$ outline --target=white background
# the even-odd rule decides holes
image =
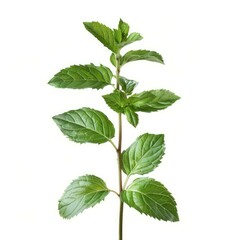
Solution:
[[[14,1],[9,0],[0,2],[0,56],[1,64],[0,77],[1,137],[0,166],[0,196],[1,209],[0,214],[1,224],[0,239],[8,240],[19,239],[29,240],[56,239],[99,239],[112,240],[117,238],[118,200],[112,193],[99,205],[68,221],[58,217],[57,202],[66,186],[75,178],[86,173],[94,174],[104,179],[110,188],[117,189],[117,169],[115,153],[110,144],[96,145],[87,144],[81,145],[71,142],[63,136],[51,119],[52,116],[68,110],[88,106],[104,111],[115,124],[117,119],[116,114],[107,108],[100,96],[110,91],[108,87],[101,91],[84,90],[80,91],[57,89],[46,84],[59,70],[73,64],[101,63],[110,66],[108,61],[110,52],[84,29],[82,22],[97,20],[111,27],[116,27],[120,17],[131,25],[131,31],[138,31],[144,36],[143,40],[126,48],[155,50],[162,54],[166,65],[146,62],[131,63],[123,69],[123,75],[139,81],[138,92],[147,89],[166,88],[181,96],[181,100],[166,110],[150,114],[140,114],[140,124],[136,130],[124,121],[124,148],[134,141],[137,136],[143,133],[164,133],[166,137],[166,154],[158,169],[149,175],[164,183],[173,194],[178,204],[180,219],[179,223],[161,222],[140,214],[129,207],[125,207],[124,232],[125,240],[136,239],[167,240],[240,239],[239,220],[240,208],[239,177],[239,138],[240,134],[239,99],[239,67],[240,45],[239,25],[240,19],[238,1],[189,0],[173,1],[109,1],[105,0],[99,1],[50,1]]]

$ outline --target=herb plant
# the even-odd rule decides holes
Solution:
[[[66,189],[59,201],[58,207],[60,215],[64,218],[69,219],[78,214],[102,201],[111,191],[118,196],[120,204],[119,211],[119,240],[123,240],[123,208],[125,203],[136,210],[159,220],[170,221],[174,222],[179,220],[175,200],[171,194],[163,184],[152,178],[144,177],[137,178],[129,184],[130,177],[134,175],[143,175],[152,172],[160,163],[165,151],[164,135],[146,133],[140,136],[126,149],[122,151],[122,118],[126,117],[127,121],[135,128],[138,124],[139,120],[137,112],[153,112],[164,109],[173,104],[179,97],[170,91],[162,89],[153,90],[149,90],[139,93],[133,93],[138,83],[137,81],[128,79],[121,75],[121,68],[132,61],[145,60],[164,64],[162,56],[158,53],[154,51],[144,50],[132,50],[121,55],[121,50],[126,46],[142,39],[142,37],[139,33],[135,32],[129,34],[129,25],[120,19],[117,29],[112,29],[98,22],[84,22],[85,28],[105,46],[111,51],[110,60],[115,69],[115,74],[107,67],[102,65],[98,66],[92,64],[71,66],[62,70],[53,77],[49,82],[50,85],[59,88],[82,89],[86,88],[101,89],[110,85],[113,87],[113,91],[106,95],[102,96],[108,106],[118,114],[118,139],[116,144],[113,140],[115,133],[115,128],[113,124],[104,113],[97,110],[86,107],[77,110],[73,110],[54,116],[53,119],[60,129],[69,139],[78,143],[90,143],[101,144],[109,142],[116,151],[118,162],[118,168],[119,190],[113,190],[109,189],[104,181],[99,177],[92,175],[87,175],[81,176],[74,180],[70,184]],[[123,180],[123,172],[126,176]]]

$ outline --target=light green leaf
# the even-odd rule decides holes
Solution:
[[[121,76],[120,79],[120,84],[122,88],[122,89],[127,95],[131,95],[136,86],[137,86],[138,82],[134,81],[135,80],[130,80],[126,78]]]
[[[93,175],[85,175],[87,176],[82,176],[72,182],[66,189],[63,195],[59,201],[58,207],[60,215],[64,218],[69,219],[77,215],[82,212],[86,209],[94,206],[98,203],[102,201],[109,194],[109,190],[103,180]]]
[[[180,97],[171,92],[167,90],[162,89],[160,90],[155,90],[145,91],[141,93],[132,95],[128,100],[129,104],[131,104],[132,108],[136,111],[148,112],[152,112],[164,109],[171,105],[176,101],[180,99]]]
[[[129,123],[135,127],[137,126],[139,121],[138,114],[131,109],[130,107],[126,107],[124,110],[124,114],[125,114]]]
[[[121,18],[118,25],[118,28],[121,32],[123,42],[124,41],[126,40],[129,32],[129,26],[126,22],[122,21],[122,20]]]
[[[126,190],[122,191],[121,196],[121,200],[141,213],[143,213],[159,220],[170,221],[174,222],[179,220],[178,214],[177,212],[176,203],[170,192],[159,182],[153,179],[147,178],[139,178],[133,181],[133,182]]]
[[[93,35],[106,47],[112,51],[112,52],[117,53],[119,49],[117,43],[115,39],[113,30],[103,24],[102,24],[98,22],[85,22],[83,23],[86,29]]]
[[[162,134],[154,135],[156,134],[150,134],[146,133],[137,138],[136,140],[127,150],[123,151],[122,156],[122,167],[124,172],[128,175],[138,174],[142,175],[148,173],[152,171],[157,167],[161,160],[164,154],[165,147],[164,142],[164,135]]]
[[[126,41],[123,42],[119,45],[122,47],[123,47],[134,42],[142,40],[143,38],[139,33],[135,32],[134,32],[130,34],[126,40]]]
[[[75,65],[68,68],[62,70],[53,77],[49,82],[49,84],[55,87],[62,88],[81,89],[88,88],[99,89],[111,84],[111,80],[113,76],[113,75],[110,69],[102,65],[98,66],[92,65],[94,64],[90,64],[88,65]]]
[[[119,113],[123,113],[124,111],[124,109],[127,104],[127,99],[124,93],[118,90],[115,90],[114,92],[103,96],[104,99],[108,106],[113,110]]]
[[[110,60],[114,67],[115,66],[116,68],[116,58],[114,53],[112,53],[110,57]]]
[[[149,61],[156,62],[163,64],[164,64],[164,62],[162,56],[158,53],[153,51],[145,50],[133,50],[128,52],[122,57],[121,62],[121,64],[122,66],[127,63],[129,62],[141,60],[145,60]]]
[[[135,94],[129,97],[128,100],[129,104],[132,106],[135,111],[140,110],[142,106],[146,106],[152,102],[153,102],[153,101],[156,97],[155,95],[150,92],[152,91],[143,91],[145,92]]]
[[[115,40],[118,44],[121,43],[122,39],[122,35],[121,30],[117,29],[113,29],[114,33],[114,36]]]
[[[53,119],[59,127],[63,134],[70,138],[69,139],[74,141],[78,143],[96,143],[100,144],[109,141],[114,137],[115,131],[114,127],[111,121],[107,117],[106,115],[99,111],[93,109],[87,108],[83,108],[78,110],[72,110],[59,115],[53,117]]]

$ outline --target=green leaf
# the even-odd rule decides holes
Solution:
[[[143,213],[159,220],[170,221],[174,222],[179,220],[178,214],[177,212],[176,203],[170,192],[159,182],[153,179],[147,178],[139,178],[133,181],[133,182],[126,190],[122,191],[121,196],[122,201],[129,205],[129,206],[134,208],[141,213]]]
[[[60,215],[64,218],[69,219],[77,215],[82,212],[86,209],[94,206],[98,203],[102,201],[109,194],[109,190],[103,180],[93,175],[85,175],[87,176],[82,176],[72,182],[66,189],[63,195],[59,201],[58,207]]]
[[[123,41],[127,40],[127,38],[129,31],[129,25],[125,22],[121,21],[123,20],[121,18],[118,25],[118,28],[121,32],[122,37]]]
[[[110,60],[114,67],[115,66],[116,68],[116,58],[114,53],[112,53],[110,57]]]
[[[119,45],[122,47],[123,47],[134,42],[138,41],[143,39],[143,37],[139,34],[140,33],[134,32],[130,34],[126,40],[126,41],[123,42]]]
[[[145,91],[141,93],[132,95],[128,100],[129,103],[135,111],[150,112],[152,112],[164,109],[170,106],[176,101],[180,99],[180,97],[171,92],[167,90],[162,89],[160,90],[155,90]]]
[[[118,29],[114,29],[114,37],[117,43],[121,43],[122,39],[122,35],[121,30]]]
[[[164,64],[164,62],[162,56],[158,53],[153,51],[145,50],[133,50],[128,52],[122,57],[121,62],[121,64],[122,66],[127,63],[129,62],[141,60],[145,60],[149,61],[156,62],[163,64]]]
[[[59,115],[53,117],[53,119],[59,127],[63,134],[70,138],[69,139],[74,141],[78,143],[96,143],[100,144],[109,141],[114,137],[115,131],[114,127],[111,121],[107,117],[106,115],[99,111],[93,109],[87,108],[83,108],[78,110],[72,110]]]
[[[135,111],[139,111],[140,108],[144,106],[148,106],[156,97],[155,95],[150,92],[152,91],[143,91],[145,92],[135,94],[129,97],[128,100],[129,104],[132,106]]]
[[[113,76],[113,75],[110,69],[102,65],[98,66],[92,65],[94,64],[91,64],[87,65],[75,65],[68,68],[66,68],[62,70],[53,77],[49,82],[49,84],[55,87],[62,88],[81,89],[88,88],[99,89],[111,84],[111,80]]]
[[[113,52],[117,53],[119,49],[116,42],[113,30],[103,24],[102,24],[98,22],[85,22],[83,23],[86,29],[99,40],[102,44]]]
[[[129,123],[135,127],[137,126],[139,121],[138,114],[133,111],[130,107],[126,107],[124,110],[124,114],[125,114]]]
[[[165,147],[164,142],[164,135],[162,134],[154,135],[156,134],[150,134],[146,133],[138,137],[136,140],[127,150],[123,151],[122,156],[122,167],[124,172],[128,175],[138,174],[142,175],[148,173],[152,171],[157,167],[161,160],[164,154]]]
[[[120,79],[120,84],[122,88],[122,89],[127,95],[131,95],[136,86],[137,86],[138,82],[134,81],[135,80],[130,80],[126,78],[121,76]]]
[[[104,99],[108,106],[113,110],[119,113],[123,113],[124,111],[124,109],[127,104],[127,99],[124,93],[118,90],[115,90],[114,92],[103,96]]]

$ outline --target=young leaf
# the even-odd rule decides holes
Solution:
[[[122,39],[122,35],[121,30],[117,29],[112,30],[114,31],[114,37],[115,39],[118,44],[121,43]]]
[[[121,18],[118,25],[118,28],[121,32],[122,38],[124,42],[127,38],[129,31],[129,25],[125,22],[121,21],[123,20]]]
[[[124,109],[127,104],[127,99],[124,93],[118,90],[115,90],[114,92],[103,96],[104,99],[108,106],[113,110],[119,113],[123,113],[124,111]]]
[[[134,208],[141,213],[143,213],[159,220],[170,221],[174,222],[179,220],[178,214],[177,212],[176,203],[170,192],[159,182],[153,179],[147,178],[139,178],[133,181],[133,182],[126,190],[122,191],[121,196],[122,201],[129,205],[129,206]]]
[[[138,114],[131,109],[130,107],[126,107],[124,110],[124,114],[125,114],[129,123],[135,127],[137,126],[139,121]]]
[[[49,82],[50,85],[60,88],[82,89],[87,88],[99,89],[111,84],[111,80],[113,75],[110,69],[102,65],[98,66],[92,65],[94,64],[91,64],[87,65],[75,65],[68,68],[66,68],[62,70],[53,77]]]
[[[114,67],[115,66],[116,68],[116,58],[114,53],[112,53],[110,57],[110,60]]]
[[[135,32],[134,32],[130,34],[126,40],[126,41],[123,42],[119,45],[122,47],[123,47],[136,41],[142,40],[143,38],[139,33]]]
[[[72,182],[66,189],[63,195],[59,201],[58,207],[60,215],[64,218],[69,219],[84,211],[86,209],[94,206],[98,203],[102,201],[108,195],[109,191],[104,181],[101,179],[93,175],[85,175],[87,176],[82,176]]]
[[[103,24],[102,24],[98,22],[85,22],[83,23],[86,29],[93,35],[106,47],[112,51],[112,52],[117,53],[119,49],[116,41],[115,38],[113,30]]]
[[[135,80],[130,80],[126,78],[121,76],[120,79],[120,84],[122,88],[122,89],[127,95],[131,95],[136,86],[137,86],[138,82],[134,81]]]
[[[176,101],[180,99],[180,97],[171,92],[167,90],[162,89],[160,90],[155,90],[145,91],[141,93],[132,95],[132,96],[127,99],[129,103],[135,111],[150,112],[152,112],[164,109],[171,105]]]
[[[164,135],[162,134],[154,135],[156,134],[150,134],[146,133],[137,138],[136,140],[127,150],[123,151],[122,156],[122,167],[124,172],[128,175],[138,174],[142,175],[148,173],[152,171],[157,167],[160,162],[162,157],[163,157],[165,148],[164,141]]]
[[[107,117],[106,115],[99,111],[93,109],[87,108],[83,108],[78,110],[72,110],[59,115],[53,117],[53,119],[59,127],[63,134],[70,138],[69,139],[74,141],[78,143],[96,143],[100,144],[109,141],[114,137],[115,131],[114,127],[111,121]]]
[[[122,67],[126,63],[139,60],[144,60],[161,63],[161,64],[165,64],[164,63],[162,56],[158,53],[153,51],[145,50],[133,50],[128,52],[122,57],[121,62]]]

